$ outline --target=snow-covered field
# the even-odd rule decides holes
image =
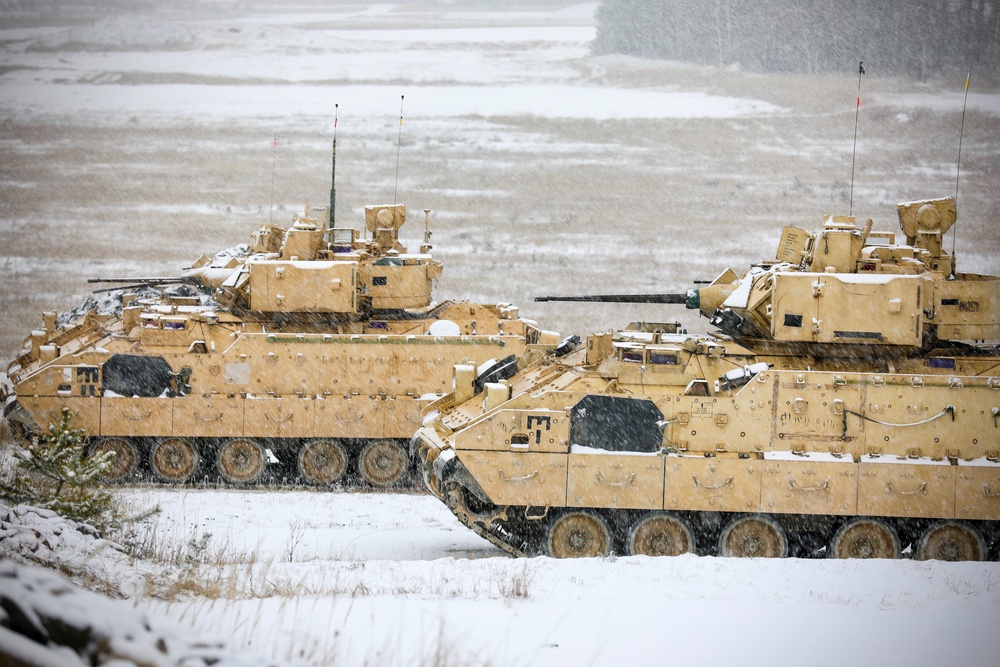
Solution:
[[[293,663],[320,665],[712,665],[733,662],[755,665],[995,664],[1000,647],[995,627],[1000,615],[1000,567],[994,563],[726,559],[690,556],[668,559],[640,557],[559,561],[547,558],[510,559],[460,526],[440,503],[427,496],[293,491],[129,490],[119,494],[133,510],[159,505],[161,512],[141,537],[154,555],[136,563],[102,542],[72,534],[56,520],[34,523],[46,546],[31,554],[36,560],[56,561],[96,587],[116,589],[130,597],[113,612],[127,617],[130,605],[153,619],[165,617],[206,637],[224,640],[231,649]],[[15,539],[0,544],[18,552]]]
[[[0,355],[10,359],[42,311],[71,309],[88,293],[86,277],[173,274],[201,254],[244,241],[257,225],[328,197],[333,108],[338,103],[337,220],[358,222],[362,206],[399,197],[414,213],[430,207],[436,257],[446,264],[437,297],[515,302],[547,328],[583,333],[641,319],[680,317],[691,328],[702,326],[687,313],[640,306],[600,307],[531,303],[540,294],[587,291],[676,291],[774,252],[782,224],[814,228],[825,213],[848,213],[857,82],[855,61],[839,76],[748,76],[737,67],[701,68],[589,55],[595,4],[496,10],[445,3],[385,5],[280,1],[212,6],[196,16],[165,8],[143,16],[34,21],[17,12],[0,19]],[[125,602],[266,656],[315,665],[768,664],[995,664],[1000,653],[1000,568],[997,564],[621,558],[580,562],[509,559],[459,526],[441,504],[427,496],[293,491],[128,490],[127,501],[163,509],[146,544],[157,557],[135,563],[112,549],[90,550],[55,541],[54,558],[67,558],[131,598]],[[965,75],[923,83],[883,78],[871,66],[863,84],[853,211],[895,231],[895,201],[953,194]],[[1000,273],[1000,72],[975,72],[965,122],[956,246],[964,270]],[[402,235],[416,243],[422,226],[410,223]]]
[[[258,551],[265,582],[300,594],[228,601],[143,602],[141,606],[243,638],[254,648],[294,659],[300,650],[318,664],[413,664],[444,651],[460,665],[705,665],[740,660],[753,665],[842,665],[861,655],[866,664],[991,664],[1000,653],[1000,639],[993,630],[1000,615],[1000,565],[901,562],[743,561],[690,557],[674,559],[628,558],[566,562],[543,558],[514,561],[463,529],[439,502],[431,498],[374,494],[244,493],[149,493],[164,509],[163,528],[187,539],[209,533],[236,553]],[[244,576],[249,570],[237,564],[232,569]]]

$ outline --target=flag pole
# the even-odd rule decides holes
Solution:
[[[404,96],[401,95],[399,126],[397,142],[397,156],[395,178],[394,186],[393,205],[397,204],[397,192],[398,185],[399,163],[400,157],[401,135],[403,120],[403,102]]]
[[[863,61],[859,61],[859,72],[858,89],[856,111],[855,129],[854,134],[854,144],[852,150],[852,161],[851,178],[849,215],[853,215],[853,199],[854,179],[856,155],[856,149],[858,125],[860,106],[861,78],[865,71]]]
[[[335,175],[336,153],[336,139],[339,104],[335,104],[335,114],[333,130],[332,159],[331,185],[328,224],[328,229],[333,230],[335,226]],[[332,237],[329,241],[333,242]]]
[[[959,195],[959,186],[962,144],[964,135],[964,127],[966,115],[969,88],[971,76],[971,68],[970,66],[965,83],[965,97],[963,105],[963,109],[958,152],[956,179],[956,195],[955,193],[956,211]],[[957,230],[956,224],[953,230],[952,265],[952,277],[954,277]]]

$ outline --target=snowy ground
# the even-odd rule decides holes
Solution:
[[[34,21],[18,12],[0,22],[0,358],[11,358],[43,310],[67,310],[87,295],[86,277],[172,274],[201,254],[244,241],[257,225],[328,197],[333,104],[339,104],[337,214],[343,224],[359,220],[363,205],[390,200],[396,190],[413,213],[430,207],[436,257],[446,263],[438,297],[515,302],[547,328],[584,333],[638,319],[679,318],[697,328],[689,313],[654,307],[598,307],[531,303],[538,294],[583,291],[676,291],[774,252],[782,224],[814,228],[823,214],[848,212],[857,79],[851,62],[842,77],[748,76],[735,67],[702,68],[589,55],[594,4],[499,12],[447,4],[375,5],[305,1],[232,4],[190,16],[168,8],[143,16]],[[76,551],[63,541],[45,558],[66,558],[127,596],[143,611],[166,616],[264,655],[310,664],[560,665],[565,664],[994,664],[1000,651],[1000,568],[997,564],[622,558],[581,562],[508,559],[456,524],[441,504],[425,496],[335,493],[138,490],[125,493],[137,505],[163,508],[146,543],[154,557],[136,563],[109,549]],[[923,83],[885,78],[870,66],[863,84],[853,211],[895,231],[894,202],[953,194],[965,75]],[[1000,72],[976,72],[966,116],[956,246],[964,270],[1000,273]],[[405,95],[399,179],[395,179],[401,95]],[[410,224],[402,235],[417,243],[421,226]]]
[[[743,561],[690,557],[669,560],[640,557],[574,562],[510,559],[462,528],[436,499],[375,494],[196,492],[138,492],[165,509],[160,525],[187,539],[209,532],[236,554],[257,551],[269,584],[303,594],[221,602],[201,600],[167,603],[145,600],[140,606],[239,637],[252,648],[278,650],[278,657],[334,658],[333,664],[410,664],[440,650],[456,657],[458,664],[527,665],[723,664],[731,660],[778,665],[842,665],[861,655],[866,664],[990,664],[1000,652],[1000,639],[993,630],[1000,615],[1000,567],[996,564],[957,564],[901,562]]]
[[[64,527],[53,537],[53,522],[34,522],[50,552],[40,548],[31,556],[81,573],[78,578],[128,595],[138,611],[154,619],[164,617],[253,655],[312,665],[711,665],[732,662],[781,666],[865,664],[994,664],[1000,645],[995,629],[1000,613],[1000,568],[997,564],[890,561],[743,560],[688,556],[666,560],[641,557],[558,561],[547,558],[510,559],[460,526],[439,502],[427,496],[293,491],[159,490],[124,490],[120,497],[135,510],[158,505],[162,512],[140,535],[152,555],[135,563],[103,542],[74,535]],[[21,553],[16,543],[0,541],[13,553]]]

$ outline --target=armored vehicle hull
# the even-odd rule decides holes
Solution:
[[[907,233],[907,244],[835,218],[816,234],[787,229],[776,257],[739,276],[728,270],[712,286],[687,294],[688,305],[698,307],[722,330],[710,335],[679,334],[677,324],[634,324],[622,331],[591,335],[579,350],[523,362],[504,378],[493,378],[478,392],[467,369],[456,369],[456,392],[434,404],[410,446],[420,457],[426,484],[468,527],[513,555],[575,556],[700,554],[730,556],[872,557],[959,560],[997,559],[1000,548],[1000,321],[1000,277],[956,274],[952,258]],[[925,206],[921,225],[930,233],[935,212],[955,210],[950,199],[899,205],[905,234],[910,211]],[[847,249],[839,267],[820,266],[842,242]]]
[[[147,476],[159,482],[219,481],[241,485],[276,479],[320,485],[358,479],[381,487],[404,483],[412,469],[405,448],[427,403],[450,391],[455,363],[479,364],[555,344],[556,336],[519,317],[517,307],[460,302],[431,303],[431,281],[441,274],[441,264],[431,259],[427,232],[419,253],[408,254],[396,234],[405,220],[405,208],[396,204],[366,209],[367,240],[351,229],[324,229],[324,210],[309,210],[288,229],[267,225],[254,235],[248,247],[200,260],[181,278],[122,280],[130,285],[116,293],[118,309],[106,315],[94,310],[66,321],[46,313],[43,329],[32,332],[21,355],[9,365],[3,394],[4,418],[23,440],[58,420],[64,407],[73,413],[72,425],[89,433],[91,451],[113,451],[116,455],[107,478],[116,482]]]

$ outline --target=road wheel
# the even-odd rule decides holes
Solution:
[[[749,515],[737,519],[729,524],[721,533],[719,543],[719,555],[727,557],[749,557],[776,558],[788,556],[788,543],[784,530],[773,518],[761,515]]]
[[[182,438],[167,438],[156,443],[151,451],[150,464],[154,474],[162,481],[177,483],[182,483],[188,480],[198,467],[199,457],[197,449],[190,441]]]
[[[557,558],[569,558],[606,556],[610,553],[612,542],[610,530],[605,520],[596,514],[584,511],[565,513],[552,523],[548,532],[547,545],[548,555]]]
[[[917,546],[916,556],[920,560],[965,561],[980,561],[986,558],[986,547],[985,542],[979,532],[969,524],[953,521],[943,521],[930,526],[921,537]]]
[[[41,433],[26,426],[23,422],[10,420],[5,422],[8,426],[10,431],[16,442],[22,446],[26,447],[31,445],[33,437],[41,435]]]
[[[236,484],[245,484],[253,482],[259,478],[263,471],[265,463],[264,452],[260,444],[251,439],[234,439],[228,441],[221,446],[218,452],[217,461],[218,469],[224,480]]]
[[[632,555],[663,556],[675,556],[694,551],[694,536],[689,526],[681,518],[668,514],[651,514],[644,517],[629,530],[627,541],[627,554]]]
[[[899,558],[901,549],[900,540],[894,529],[882,520],[877,519],[857,518],[846,523],[838,529],[831,541],[828,556],[834,558],[875,558],[894,559]]]
[[[135,473],[138,461],[138,453],[135,445],[130,439],[122,437],[107,437],[97,440],[88,452],[92,456],[110,452],[114,453],[109,466],[101,476],[105,482],[116,483],[123,482]]]
[[[460,508],[474,519],[482,520],[492,518],[502,511],[500,507],[488,501],[483,501],[474,493],[466,487],[457,484],[449,485],[447,504],[453,509]]]
[[[298,471],[307,484],[318,485],[328,485],[339,481],[343,476],[347,467],[348,460],[346,451],[340,443],[330,440],[310,440],[300,451],[298,455]]]
[[[408,465],[407,454],[401,446],[392,441],[373,441],[365,446],[359,456],[358,463],[359,471],[362,477],[373,485],[384,487],[393,485],[399,482],[406,473]]]

